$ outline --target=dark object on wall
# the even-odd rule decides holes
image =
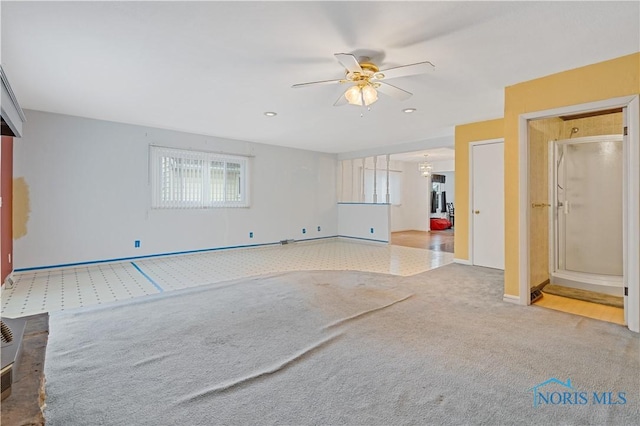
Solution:
[[[441,212],[445,213],[447,203],[446,202],[446,191],[442,191],[441,194],[441,205],[440,203],[441,208]]]
[[[436,191],[432,191],[431,198],[431,213],[436,213],[437,210],[438,200],[437,192]]]
[[[454,207],[453,203],[446,203],[446,208],[449,218],[449,219],[451,222],[452,226],[455,226],[455,220]]]
[[[445,183],[446,177],[445,175],[436,174],[432,174],[432,183]]]

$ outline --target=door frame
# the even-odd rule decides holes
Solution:
[[[626,324],[630,330],[640,333],[640,264],[637,260],[640,256],[640,101],[638,95],[627,96],[551,109],[523,114],[519,116],[519,214],[519,305],[530,305],[529,258],[529,208],[530,203],[528,185],[529,174],[528,159],[528,122],[535,119],[548,118],[571,114],[591,112],[622,107],[626,113],[623,119],[627,127],[627,135],[623,142],[626,149],[623,169],[623,231],[624,239],[623,256],[625,285],[628,289],[627,305],[625,311]]]
[[[475,146],[499,143],[503,143],[503,149],[505,140],[504,138],[494,138],[496,139],[491,139],[475,141],[469,143],[469,203],[468,218],[469,230],[468,235],[469,259],[468,261],[470,265],[474,265],[474,247],[473,243],[474,227],[473,214],[474,198],[474,179],[473,181],[474,171],[473,148]],[[504,175],[503,177],[503,185],[504,183]]]

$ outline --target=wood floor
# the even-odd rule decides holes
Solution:
[[[624,309],[580,300],[578,300],[550,294],[543,293],[542,298],[535,302],[534,305],[546,308],[600,320],[614,323],[624,325]]]
[[[449,229],[447,230],[433,231],[404,231],[391,233],[391,244],[409,247],[428,249],[434,251],[454,253],[454,229]]]

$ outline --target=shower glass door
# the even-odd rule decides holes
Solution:
[[[582,138],[555,142],[557,231],[556,251],[557,255],[557,269],[562,270],[601,275],[623,275],[622,210],[622,136],[615,135]]]

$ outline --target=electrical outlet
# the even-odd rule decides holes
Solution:
[[[254,237],[254,233],[253,232],[249,232],[249,238],[253,238]]]
[[[134,243],[134,248],[140,248],[140,240],[135,240]]]
[[[303,234],[306,234],[306,228],[303,228],[302,231]]]
[[[374,228],[370,228],[370,233],[373,234],[374,232]]]
[[[319,232],[321,231],[321,227],[319,225],[317,228],[318,233]]]

